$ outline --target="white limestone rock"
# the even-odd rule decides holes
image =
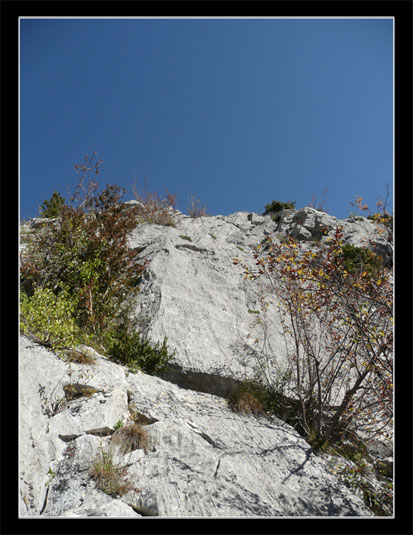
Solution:
[[[232,385],[231,380],[253,375],[254,359],[248,358],[248,354],[261,348],[264,342],[263,326],[257,325],[259,307],[257,283],[244,280],[241,267],[233,264],[234,257],[254,267],[252,248],[270,236],[276,242],[288,233],[299,239],[325,241],[334,234],[337,225],[343,225],[344,241],[364,246],[377,237],[375,224],[366,219],[355,222],[343,221],[308,207],[298,211],[285,210],[278,225],[270,217],[240,212],[231,215],[193,218],[179,215],[175,228],[149,224],[138,225],[130,234],[130,245],[140,249],[139,260],[150,262],[137,299],[135,318],[152,340],[161,342],[167,337],[169,346],[177,351],[169,371],[164,377],[180,385],[223,396]],[[287,365],[285,343],[279,309],[273,302],[266,314],[266,323],[271,326],[265,337],[266,351],[276,359],[275,375]],[[316,243],[303,243],[304,248],[319,247]],[[259,345],[253,344],[255,339],[261,340]]]
[[[355,496],[328,471],[326,462],[313,454],[309,445],[289,426],[276,418],[257,418],[232,412],[223,398],[178,387],[161,379],[140,373],[132,374],[124,367],[98,356],[95,365],[67,365],[50,352],[22,336],[20,344],[20,435],[19,439],[20,487],[20,516],[65,517],[115,516],[128,517],[152,516],[169,517],[197,516],[202,517],[237,516],[371,516],[370,512],[359,497]],[[127,467],[127,477],[133,488],[121,497],[109,496],[97,488],[88,469],[102,449],[107,452],[113,451],[118,465]],[[141,414],[149,437],[149,445],[146,452],[141,448],[125,454],[113,449],[111,433],[120,419],[126,425],[131,412]],[[63,396],[63,385],[72,371],[71,377],[104,391],[62,403],[54,413],[45,411],[46,402]]]

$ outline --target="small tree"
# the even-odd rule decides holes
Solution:
[[[347,270],[344,260],[341,227],[338,227],[329,244],[316,251],[304,250],[302,245],[290,238],[286,243],[276,244],[268,237],[268,246],[265,250],[257,246],[254,256],[257,268],[253,270],[244,265],[245,278],[260,280],[265,292],[276,296],[284,313],[281,317],[293,374],[292,390],[299,403],[299,423],[301,431],[316,449],[345,435],[351,436],[359,427],[373,433],[371,423],[386,425],[392,421],[393,363],[393,300],[390,269],[379,263],[374,270],[361,269]],[[262,307],[268,306],[263,297]]]
[[[65,203],[65,199],[61,196],[59,192],[54,191],[50,199],[43,202],[39,210],[41,217],[48,218],[52,218],[59,217],[61,208]]]

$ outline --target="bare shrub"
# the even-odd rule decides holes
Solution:
[[[116,496],[114,495],[122,496],[133,489],[130,483],[125,477],[127,472],[127,467],[120,467],[115,461],[111,452],[106,452],[102,447],[100,452],[92,464],[89,470],[89,474],[95,481],[99,489],[109,495]]]
[[[146,183],[145,188],[141,193],[138,189],[136,180],[132,191],[139,204],[135,210],[141,222],[147,222],[167,226],[175,226],[176,222],[174,214],[174,210],[176,206],[176,194],[171,194],[167,190],[164,199],[155,192],[154,193],[146,191]]]
[[[299,430],[316,449],[324,448],[329,441],[340,441],[344,437],[354,437],[356,430],[362,430],[370,437],[381,430],[385,433],[392,423],[393,411],[393,295],[390,269],[378,262],[375,270],[363,269],[347,270],[343,252],[341,228],[337,227],[334,237],[327,246],[320,247],[317,252],[304,250],[302,245],[291,238],[285,243],[276,244],[269,237],[266,249],[257,246],[255,253],[256,270],[244,265],[246,279],[260,280],[262,289],[261,304],[263,311],[268,305],[264,296],[275,295],[279,304],[287,350],[293,372],[292,391],[298,402]],[[383,217],[378,215],[374,220],[382,223]],[[270,384],[271,378],[263,377]],[[382,225],[377,230],[382,233]]]
[[[149,449],[149,437],[147,431],[139,424],[136,423],[119,428],[112,436],[112,440],[114,444],[120,445],[120,449],[124,454],[139,449],[143,449],[147,453]]]
[[[244,382],[233,391],[229,399],[229,407],[235,412],[240,412],[257,415],[263,412],[264,406],[260,396],[259,390],[255,387],[253,383],[248,382]]]
[[[200,205],[200,200],[195,198],[191,195],[190,205],[188,209],[188,212],[189,216],[194,218],[201,217],[206,215],[206,208],[205,204]]]
[[[317,200],[314,194],[312,195],[312,199],[311,203],[306,206],[316,209],[315,210],[327,213],[329,212],[325,209],[326,197],[328,190],[327,186],[323,191],[322,193],[322,197],[321,202]]]

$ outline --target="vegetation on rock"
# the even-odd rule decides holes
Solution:
[[[98,488],[110,496],[122,496],[128,492],[133,488],[130,482],[126,479],[127,467],[123,467],[116,463],[111,451],[105,451],[102,447],[101,450],[89,469],[89,473],[91,477],[95,481]]]
[[[40,215],[44,218],[55,218],[60,216],[60,211],[61,207],[65,204],[65,199],[61,196],[59,192],[54,191],[50,199],[43,202],[40,208]]]
[[[50,288],[36,287],[33,295],[30,299],[25,292],[21,290],[20,297],[20,328],[23,334],[29,334],[40,343],[60,355],[63,349],[77,345],[81,340],[81,333],[79,328],[76,324],[74,317],[75,305],[73,301],[67,294],[63,293],[55,295]]]
[[[113,338],[108,341],[107,345],[109,353],[113,359],[132,368],[137,368],[151,375],[157,375],[165,371],[168,363],[174,355],[174,353],[169,353],[167,342],[167,338],[165,337],[162,344],[158,343],[154,344],[137,332],[129,332],[123,328],[118,328],[114,334]]]
[[[21,258],[20,284],[21,292],[21,330],[57,350],[83,342],[108,350],[113,349],[119,359],[118,347],[131,347],[131,342],[126,341],[129,334],[126,299],[134,296],[139,290],[139,282],[146,266],[137,261],[138,251],[128,246],[128,234],[137,224],[136,216],[120,202],[126,191],[115,185],[108,185],[99,193],[97,180],[89,180],[88,186],[83,185],[89,173],[98,174],[101,161],[94,162],[95,153],[92,158],[86,156],[83,164],[74,167],[81,176],[75,192],[68,205],[59,204],[59,218],[32,235]],[[138,345],[133,356],[130,349],[124,358],[131,359],[135,356],[141,367],[149,373],[155,373],[163,367],[168,359],[166,345],[152,347],[146,339]],[[133,342],[137,341],[136,335],[131,334]]]
[[[271,204],[267,204],[264,211],[263,215],[271,215],[271,218],[276,222],[280,221],[280,216],[279,212],[286,209],[294,209],[296,201],[282,202],[273,200]]]
[[[188,212],[189,216],[194,218],[206,216],[206,208],[205,204],[200,204],[200,200],[191,196],[190,207],[189,205]]]
[[[166,191],[165,197],[163,198],[156,192],[153,193],[146,191],[146,181],[145,184],[145,191],[138,191],[136,180],[133,190],[135,197],[138,202],[136,206],[135,211],[139,222],[146,222],[161,225],[175,227],[176,223],[174,215],[174,211],[176,204],[176,195]]]
[[[315,449],[323,449],[327,444],[352,436],[359,429],[371,434],[391,423],[393,415],[393,300],[390,269],[384,267],[374,254],[357,248],[343,246],[341,228],[339,226],[329,244],[315,250],[304,250],[302,245],[290,237],[286,243],[276,244],[268,237],[268,248],[257,246],[254,256],[257,268],[253,270],[243,263],[245,278],[262,282],[261,304],[263,311],[269,306],[264,295],[274,295],[279,303],[293,380],[291,389],[297,401],[298,430],[308,439]],[[271,388],[271,378],[262,366],[262,381]],[[375,220],[381,222],[380,214]]]

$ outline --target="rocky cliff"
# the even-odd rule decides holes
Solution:
[[[230,215],[193,218],[176,213],[176,227],[140,224],[130,233],[130,245],[139,248],[139,259],[149,261],[134,307],[134,318],[152,341],[161,341],[166,337],[175,354],[167,372],[160,377],[145,375],[110,361],[90,348],[77,348],[82,357],[68,364],[25,336],[20,337],[20,515],[52,517],[106,516],[129,517],[153,516],[170,517],[372,516],[362,497],[362,493],[351,490],[335,475],[331,458],[314,454],[309,444],[290,426],[274,416],[245,414],[231,411],[226,399],[236,383],[253,373],[253,359],[247,358],[254,349],[251,340],[262,337],[262,326],[255,321],[258,304],[257,290],[242,277],[241,269],[233,264],[234,256],[251,263],[251,249],[270,235],[275,241],[290,235],[311,247],[328,238],[339,222],[343,227],[344,240],[357,246],[374,244],[389,263],[392,254],[377,238],[373,223],[367,219],[338,221],[333,217],[307,207],[298,211],[284,211],[276,223],[271,217],[242,212]],[[266,350],[274,355],[281,370],[286,358],[284,337],[277,307],[269,307],[267,321],[272,326],[265,338]],[[380,443],[375,446],[379,456],[389,462],[392,452],[391,443]],[[103,476],[108,474],[119,483],[118,492],[101,486]],[[30,232],[36,224],[35,220],[23,230]]]

